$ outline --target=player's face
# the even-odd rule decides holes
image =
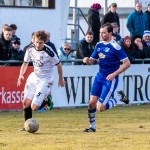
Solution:
[[[111,35],[110,36],[110,32],[109,34],[106,27],[100,29],[100,34],[103,41],[108,41]]]
[[[93,40],[93,35],[86,35],[85,38],[87,43],[91,43]]]
[[[34,42],[36,50],[42,50],[44,46],[45,41],[44,43],[44,41],[40,39],[35,37]]]

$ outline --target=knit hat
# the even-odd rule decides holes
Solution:
[[[12,43],[14,43],[15,45],[15,43],[19,45],[21,44],[20,39],[21,38],[17,38],[17,37],[13,39],[12,38]]]
[[[94,9],[98,10],[101,9],[101,5],[99,3],[96,3],[92,4],[91,8]]]
[[[150,31],[149,30],[145,30],[143,36],[143,37],[146,36],[150,36]]]

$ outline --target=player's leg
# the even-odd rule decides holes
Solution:
[[[48,96],[43,101],[40,107],[39,107],[39,112],[40,112],[40,110],[43,110],[46,105],[48,106],[48,110],[51,110],[53,107],[54,104],[53,102],[51,93],[50,94],[48,94]],[[42,112],[42,111],[41,112]]]
[[[23,105],[24,115],[25,121],[30,118],[32,118],[32,111],[31,107],[32,99],[33,99],[36,88],[36,85],[37,81],[35,77],[34,73],[31,73],[28,78],[24,89],[24,96]]]
[[[52,85],[50,86],[48,86],[48,82],[44,81],[40,81],[37,83],[36,90],[31,106],[32,110],[38,110],[43,107],[48,103],[46,99],[48,95],[51,91],[52,89]]]
[[[121,102],[124,102],[125,104],[129,104],[129,99],[124,93],[121,89],[120,91],[117,91],[117,97],[119,97]]]
[[[31,103],[32,102],[31,99],[25,98],[24,97],[23,103],[23,107],[24,117],[25,121],[30,118],[32,118],[32,114]]]
[[[51,92],[53,87],[53,82],[48,82],[43,84],[45,84],[44,86],[46,87],[47,86],[49,89],[50,92],[47,95],[46,97],[44,97],[44,99],[40,107],[39,107],[39,110],[43,109],[46,105],[48,105],[48,110],[51,110],[52,109],[54,104],[53,104],[53,101],[52,101],[52,95],[51,95]],[[42,86],[43,86],[43,85]]]
[[[90,96],[90,99],[88,107],[88,114],[89,126],[90,124],[89,128],[85,129],[84,132],[96,132],[96,104],[98,100],[98,97],[96,96]]]
[[[27,119],[32,118],[32,111],[31,106],[32,100],[34,96],[35,86],[34,87],[34,82],[30,82],[34,80],[30,80],[30,77],[29,77],[26,83],[24,90],[24,94],[23,107],[24,120],[26,121]],[[23,128],[21,129],[19,130],[21,131],[25,131],[25,129]]]
[[[50,95],[49,93],[47,97],[48,101],[48,105],[47,103],[48,107],[48,110],[51,110],[53,107],[54,103],[53,102],[51,92]]]
[[[96,104],[98,100],[99,96],[101,92],[101,88],[102,86],[98,79],[97,80],[97,76],[96,76],[91,90],[91,94],[88,106],[88,114],[89,126],[90,124],[89,128],[85,129],[84,132],[95,132],[96,130]]]
[[[109,81],[107,80],[103,81],[103,85],[101,94],[97,104],[97,110],[100,111],[104,111],[108,109],[110,109],[117,104],[117,99],[115,98],[110,99],[116,88],[118,84],[118,77],[116,77],[113,81]]]

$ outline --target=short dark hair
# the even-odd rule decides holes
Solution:
[[[17,26],[15,24],[11,24],[10,27],[12,30],[17,30]]]
[[[85,36],[88,35],[93,35],[95,34],[91,31],[87,31],[85,35]]]
[[[101,27],[101,28],[105,28],[106,26],[108,33],[113,32],[113,28],[111,24],[107,22],[108,23],[103,24]]]

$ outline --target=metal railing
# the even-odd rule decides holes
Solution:
[[[14,60],[5,60],[7,61],[0,60],[0,64],[11,64],[18,63],[22,64],[23,62],[24,61]],[[146,58],[144,59],[135,59],[135,62],[139,62],[139,64],[145,64],[147,61],[149,65],[150,63],[150,58]],[[64,60],[60,59],[60,62],[81,62],[84,60],[82,59],[78,59]]]
[[[80,17],[82,17],[85,21],[88,26],[89,29],[90,25],[87,20],[81,9],[77,7],[70,7],[70,14],[72,14],[74,17],[72,17],[72,22],[74,23],[69,23],[66,25],[71,26],[72,26],[71,33],[70,37],[68,37],[64,40],[67,42],[71,44],[73,49],[76,49],[77,47],[77,43],[78,45],[80,38],[79,40],[80,35],[79,37],[80,32],[80,30],[84,37],[85,35],[85,33],[81,25],[80,24]],[[74,12],[71,13],[71,9],[72,9],[72,11],[75,10]]]

